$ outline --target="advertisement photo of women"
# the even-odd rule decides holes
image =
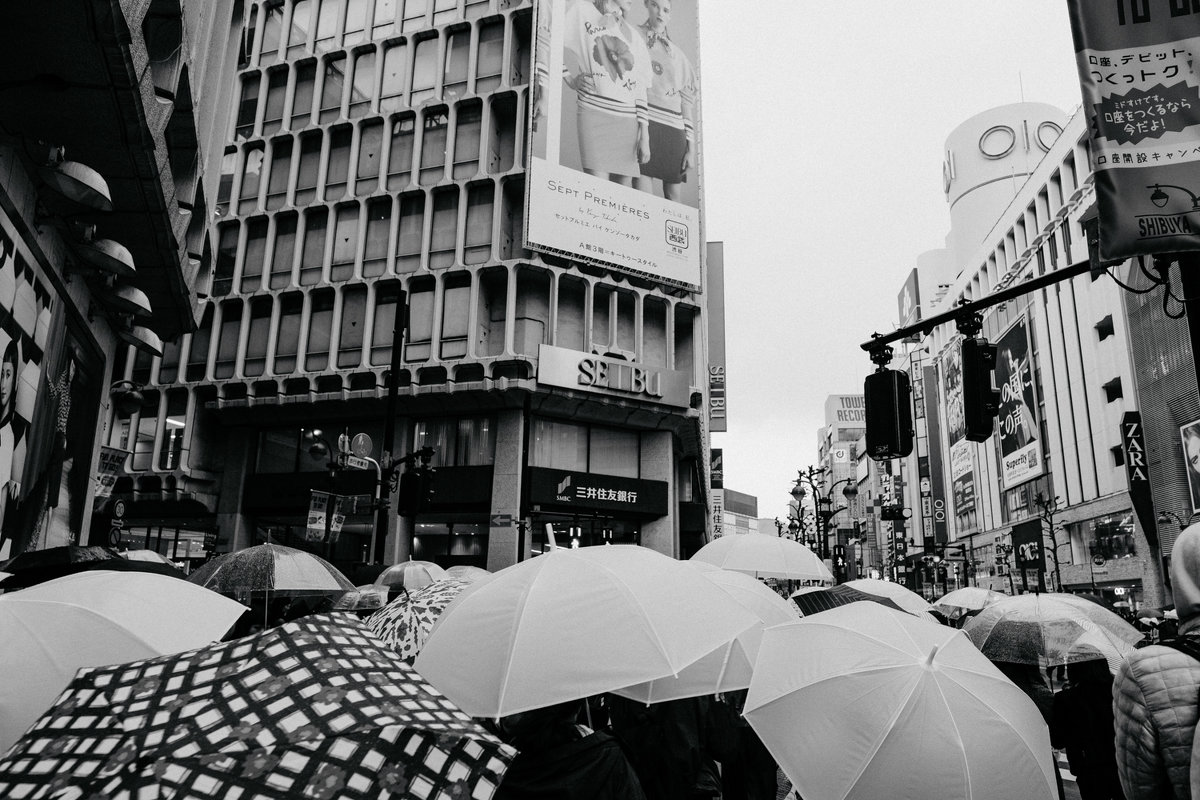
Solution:
[[[1185,464],[1191,502],[1192,512],[1200,512],[1200,419],[1180,427],[1181,444]]]
[[[635,178],[635,186],[644,191],[655,191],[655,180],[661,182],[661,197],[683,203],[682,183],[686,183],[693,166],[695,131],[696,76],[691,62],[681,47],[672,41],[668,26],[671,18],[672,0],[644,0],[648,19],[637,28],[645,41],[651,64],[651,78],[647,96],[649,119],[650,158],[641,164],[641,177]]]
[[[22,364],[18,340],[14,338],[8,341],[0,361],[0,561],[4,561],[16,554],[15,541],[8,518],[10,508],[18,498],[22,468],[24,460],[24,435],[27,423],[16,414],[17,382]]]

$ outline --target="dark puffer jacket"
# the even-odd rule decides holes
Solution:
[[[1173,648],[1153,645],[1132,652],[1117,672],[1113,687],[1117,766],[1127,800],[1187,800],[1193,797],[1189,783],[1194,728],[1200,715],[1200,662]],[[1171,571],[1173,594],[1180,621],[1179,635],[1200,636],[1200,523],[1179,534],[1173,549]]]

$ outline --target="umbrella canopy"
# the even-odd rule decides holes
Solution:
[[[101,546],[64,545],[36,550],[27,550],[8,561],[4,566],[5,571],[14,574],[24,570],[49,568],[78,563],[109,560],[119,557],[119,553],[112,548]]]
[[[899,583],[870,578],[864,578],[845,582],[845,585],[863,592],[892,600],[903,610],[912,614],[918,614],[929,610],[930,604],[921,596]]]
[[[950,592],[944,595],[933,604],[933,609],[939,611],[949,619],[956,619],[968,613],[981,610],[992,603],[1004,598],[1004,594],[980,587],[967,586]]]
[[[389,566],[381,572],[374,582],[375,587],[395,591],[402,588],[412,591],[422,588],[434,582],[444,580],[448,577],[445,569],[433,562],[417,560],[412,560]]]
[[[874,603],[859,602],[765,631],[744,711],[745,717],[803,798],[917,800],[945,798],[1053,800],[1058,795],[1047,727],[1032,701],[979,653],[959,631],[925,622]]]
[[[404,659],[412,660],[423,647],[431,629],[447,605],[455,599],[470,583],[462,580],[447,579],[433,583],[409,593],[403,594],[369,617],[366,622],[373,632]]]
[[[333,610],[358,611],[374,611],[380,609],[384,604],[384,597],[374,586],[366,585],[347,592],[336,599],[333,604]]]
[[[247,608],[207,589],[169,577],[153,574],[91,570],[56,579],[16,592],[0,595],[0,701],[0,752],[8,748],[58,696],[81,668],[106,665],[189,650],[221,638]]]
[[[990,660],[1015,663],[1057,665],[1103,657],[1109,661],[1110,669],[1114,671],[1124,657],[1142,637],[1141,632],[1115,614],[1089,601],[1058,593],[1009,596],[986,607],[964,625],[963,631]]]
[[[198,568],[187,579],[192,582],[219,592],[245,596],[252,592],[269,592],[290,595],[319,594],[339,594],[356,588],[334,565],[312,553],[280,545],[267,543],[222,555]]]
[[[804,545],[792,540],[760,533],[724,535],[703,546],[692,556],[693,560],[703,561],[725,569],[749,574],[758,577],[769,577],[800,580],[832,581],[833,577],[829,570],[815,553]]]
[[[78,795],[117,799],[160,795],[178,800],[239,797],[243,800],[339,799],[401,797],[490,798],[514,753],[440,696],[351,615],[342,613],[304,618],[255,635],[177,655],[84,671],[0,763],[0,797],[51,796],[72,789]]]
[[[448,578],[462,580],[472,582],[489,577],[493,574],[485,569],[479,567],[468,565],[454,565],[445,570]]]
[[[153,562],[171,565],[175,565],[170,559],[154,550],[144,549],[132,549],[120,552],[121,557],[133,561]]]
[[[806,617],[855,602],[874,602],[899,611],[905,611],[891,599],[858,590],[843,584],[826,589],[792,594],[791,599],[802,616]]]
[[[173,564],[147,561],[130,561],[111,548],[98,546],[78,546],[70,545],[25,552],[8,562],[5,571],[12,574],[0,581],[0,589],[7,591],[29,587],[70,574],[97,569],[114,571],[143,572],[165,575],[182,579],[187,576]]]
[[[758,580],[745,574],[721,569],[705,563],[688,561],[683,563],[701,565],[701,574],[728,595],[730,601],[741,606],[755,615],[759,621],[729,642],[681,670],[677,676],[669,676],[616,690],[615,694],[648,704],[690,697],[705,696],[744,689],[749,686],[764,627],[796,620],[799,615],[796,608]]]
[[[416,659],[414,668],[472,716],[496,718],[610,691],[679,673],[683,668],[728,643],[760,620],[691,566],[641,546],[609,545],[555,550],[498,571],[488,580],[475,583],[445,610]]]

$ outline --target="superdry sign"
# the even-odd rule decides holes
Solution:
[[[633,479],[614,476],[529,467],[529,503],[545,508],[568,508],[584,511],[621,512],[649,517],[664,516],[668,511],[667,482]]]
[[[545,345],[539,347],[539,360],[537,380],[541,384],[647,401],[685,408],[690,406],[691,388],[687,373],[639,364],[618,359]]]

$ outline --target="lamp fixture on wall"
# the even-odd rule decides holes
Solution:
[[[83,231],[82,241],[74,248],[78,257],[96,270],[120,278],[132,278],[137,274],[132,256],[127,248],[114,240],[95,238],[95,226],[87,226]]]
[[[106,212],[114,210],[108,185],[102,176],[95,170],[81,163],[66,160],[64,147],[52,147],[47,163],[39,169],[39,175],[46,186],[67,199],[93,210]]]
[[[113,383],[109,389],[110,398],[114,404],[119,416],[128,417],[140,409],[144,401],[144,397],[141,391],[143,387],[139,384],[129,380],[121,380]]]
[[[130,315],[122,315],[127,317],[126,324],[115,326],[115,333],[120,340],[149,355],[162,357],[163,351],[163,344],[161,338],[151,330],[139,325],[133,325],[131,313]]]
[[[144,318],[152,316],[152,309],[147,295],[141,290],[131,285],[124,284],[101,293],[100,298],[102,302],[118,313],[129,314],[135,317]]]

